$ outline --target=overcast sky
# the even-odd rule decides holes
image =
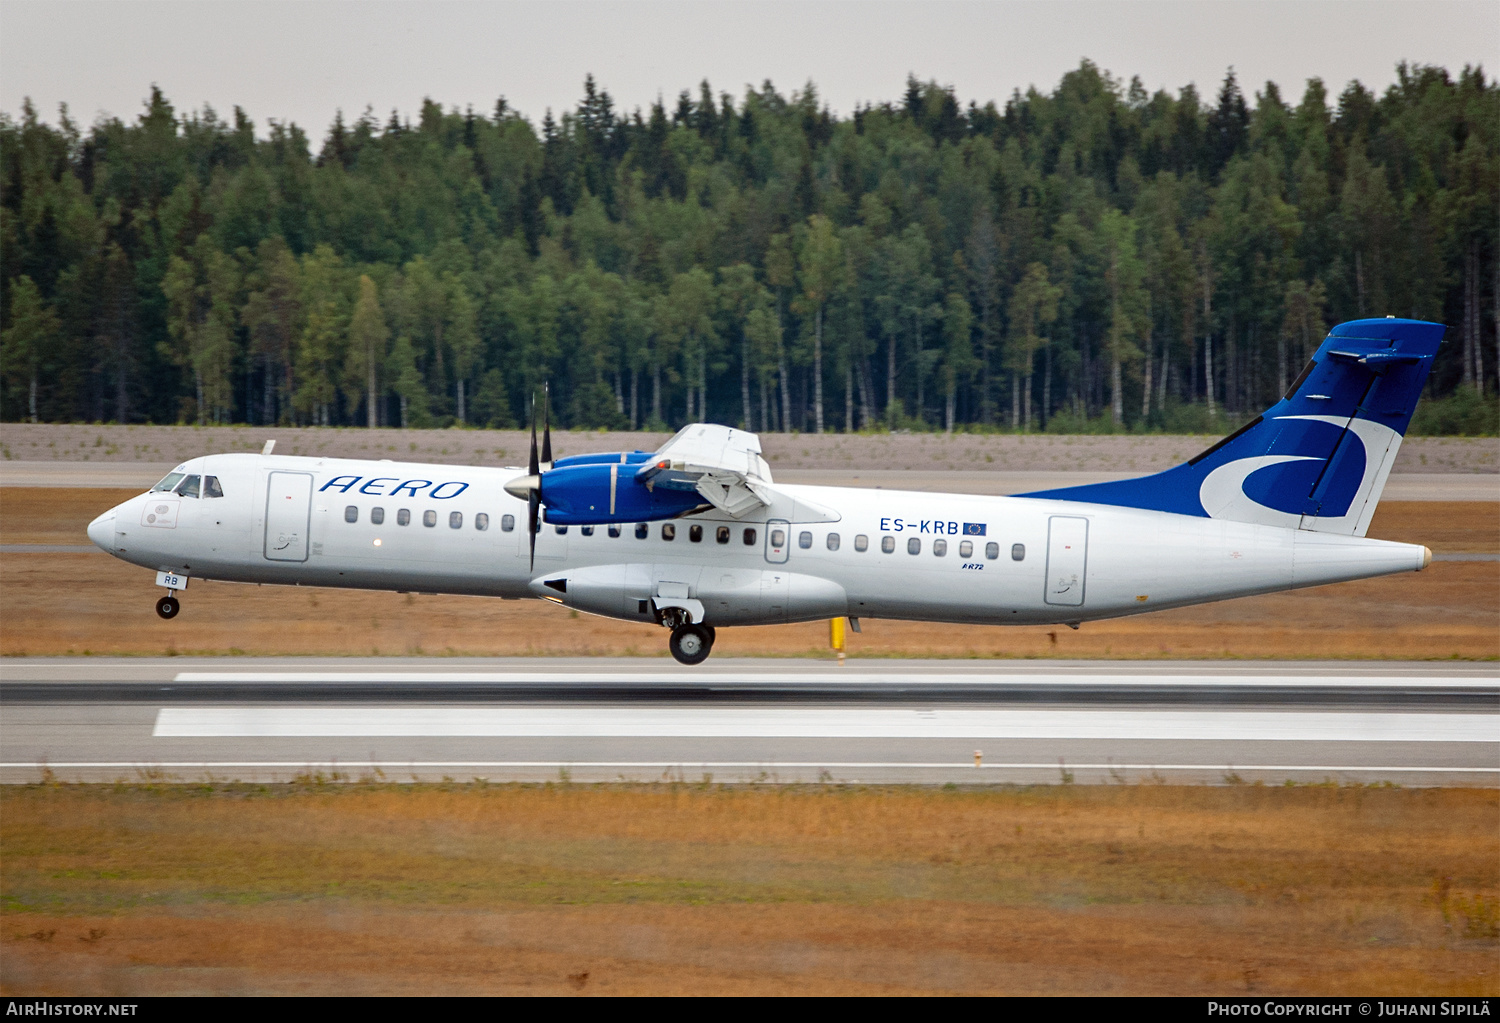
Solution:
[[[989,0],[734,2],[706,0],[534,0],[505,2],[374,0],[42,0],[0,0],[0,107],[14,115],[29,95],[48,122],[61,101],[85,124],[102,114],[134,118],[154,81],[180,111],[209,103],[224,116],[241,105],[264,133],[267,118],[292,120],[306,128],[316,145],[338,108],[351,120],[369,104],[383,121],[393,108],[413,117],[423,97],[489,112],[500,94],[532,119],[575,105],[589,71],[626,111],[709,80],[715,90],[739,94],[769,77],[784,93],[812,81],[836,113],[847,114],[857,103],[899,100],[908,72],[955,87],[962,102],[1004,101],[1016,88],[1053,89],[1061,75],[1087,57],[1124,80],[1138,74],[1148,88],[1177,90],[1190,81],[1211,96],[1232,64],[1248,94],[1272,79],[1295,101],[1308,77],[1321,76],[1335,96],[1351,78],[1382,92],[1400,60],[1441,65],[1456,73],[1464,64],[1500,65],[1500,0]]]

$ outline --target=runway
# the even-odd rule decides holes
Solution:
[[[963,784],[1162,781],[1204,783],[1388,783],[1500,786],[1500,677],[1488,664],[1361,662],[858,661],[716,660],[693,670],[655,659],[78,659],[15,660],[0,664],[0,782],[224,779],[267,782],[308,775],[339,779],[542,781],[679,781]]]

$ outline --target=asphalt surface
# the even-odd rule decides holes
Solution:
[[[354,779],[657,780],[892,782],[980,784],[1010,782],[1378,783],[1493,786],[1500,783],[1500,674],[1488,664],[1361,662],[1070,662],[856,661],[714,660],[693,670],[655,659],[12,659],[0,664],[0,780],[284,780],[307,774]]]
[[[894,489],[1001,496],[1032,491],[1138,477],[1142,472],[986,471],[823,470],[786,470],[774,471],[775,479],[782,483]],[[0,463],[0,486],[31,487],[60,487],[149,488],[173,468],[174,463],[154,463],[13,461]],[[1500,501],[1500,473],[1476,474],[1444,473],[1393,473],[1389,478],[1382,499],[1397,501]]]

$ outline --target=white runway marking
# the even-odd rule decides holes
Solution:
[[[385,671],[380,670],[284,672],[189,671],[175,674],[175,683],[461,683],[503,685],[568,685],[659,686],[677,684],[706,687],[751,684],[761,685],[884,686],[939,684],[950,686],[968,685],[1051,686],[1089,685],[1179,687],[1228,687],[1247,686],[1280,688],[1341,687],[1428,689],[1463,687],[1500,689],[1500,679],[1468,676],[1264,675],[1142,675],[1066,673],[992,673],[920,672],[893,674],[841,672],[756,674],[750,673],[682,675],[671,670],[652,672],[577,672]]]
[[[1127,740],[1265,740],[1431,742],[1500,742],[1500,717],[1490,714],[1156,710],[916,709],[853,707],[822,708],[544,707],[264,707],[171,707],[159,709],[152,735],[159,737],[663,737],[1118,739]]]
[[[296,761],[88,761],[46,762],[45,766],[52,769],[190,769],[201,770],[232,769],[333,770],[340,771],[376,769],[393,773],[421,769],[538,769],[555,770],[563,768],[624,769],[872,769],[907,769],[976,770],[971,762],[709,761],[322,761],[300,760]],[[1052,762],[1032,763],[984,762],[979,770],[1047,770],[1176,771],[1297,772],[1352,773],[1356,772],[1482,774],[1500,774],[1500,767],[1422,766],[1278,765],[1202,764],[1066,763]],[[38,769],[39,763],[0,762],[0,769]]]

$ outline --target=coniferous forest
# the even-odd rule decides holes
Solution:
[[[500,98],[488,112],[423,103],[418,118],[339,115],[318,138],[293,123],[255,124],[244,110],[180,112],[154,87],[139,116],[79,126],[63,108],[49,124],[27,103],[18,119],[0,114],[1,416],[4,420],[384,426],[519,425],[545,382],[555,426],[669,428],[704,419],[770,432],[894,429],[1215,430],[1262,409],[1284,391],[1329,326],[1347,318],[1394,315],[1442,321],[1451,327],[1428,390],[1459,410],[1456,428],[1492,432],[1500,344],[1500,92],[1481,70],[1402,65],[1382,96],[1353,81],[1335,97],[1315,78],[1294,99],[1269,82],[1247,97],[1230,71],[1214,96],[1147,91],[1085,62],[1054,87],[980,105],[910,77],[903,98],[834,117],[811,84],[785,95],[768,83],[737,98],[709,87],[627,113],[590,77],[576,108],[535,121]]]

